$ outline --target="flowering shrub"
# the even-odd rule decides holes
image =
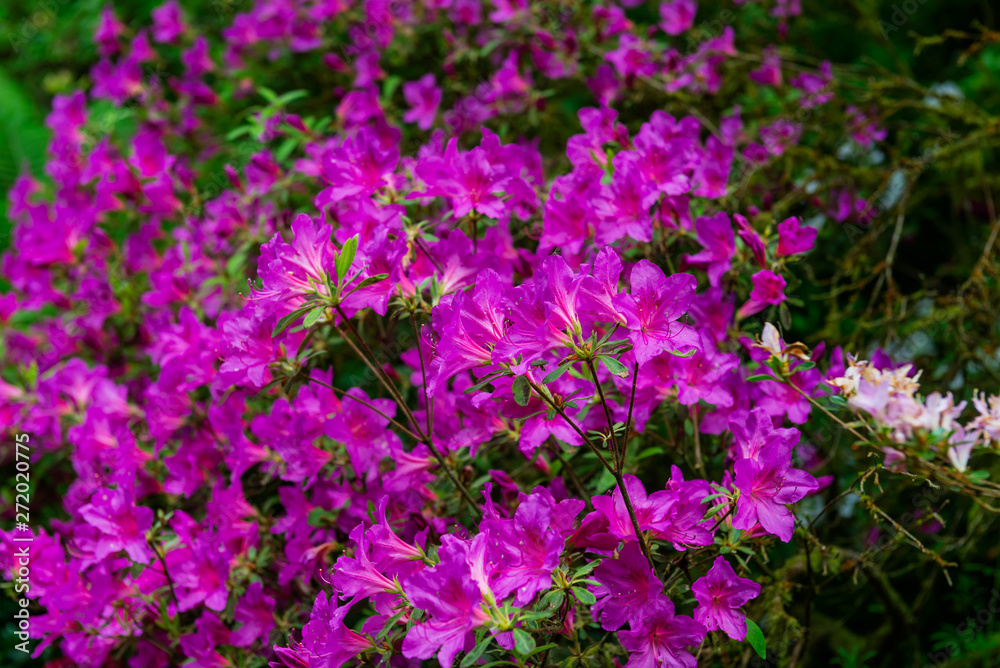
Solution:
[[[950,392],[919,395],[921,373],[901,355],[855,348],[837,326],[790,344],[830,245],[893,225],[896,231],[871,300],[901,290],[891,271],[914,174],[886,168],[887,119],[926,91],[858,92],[849,72],[777,45],[803,10],[798,2],[738,3],[716,31],[693,0],[621,4],[459,0],[427,2],[258,0],[227,16],[221,34],[203,30],[174,0],[155,8],[146,26],[128,28],[109,4],[99,15],[89,87],[53,99],[45,181],[24,174],[10,191],[11,243],[2,260],[0,410],[6,443],[30,435],[34,519],[0,535],[5,577],[17,583],[16,555],[30,544],[30,610],[31,651],[54,666],[167,666],[516,665],[736,666],[775,661],[829,665],[809,626],[826,578],[859,572],[879,586],[891,639],[917,625],[881,567],[880,555],[901,543],[947,578],[959,555],[924,543],[944,524],[940,495],[919,520],[901,522],[881,508],[872,489],[886,481],[945,490],[978,519],[996,513],[1000,396],[976,392],[971,411]],[[885,528],[857,539],[837,524],[857,502]],[[988,291],[992,232],[973,290]],[[985,116],[969,138],[989,139],[1000,125]],[[847,133],[833,139],[817,129],[835,123]]]

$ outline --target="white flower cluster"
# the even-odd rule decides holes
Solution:
[[[828,382],[840,389],[844,398],[852,409],[870,415],[878,425],[889,428],[890,439],[900,444],[911,441],[914,437],[935,434],[947,434],[948,459],[961,473],[966,470],[971,452],[976,445],[987,447],[1000,444],[1000,397],[982,394],[973,399],[973,403],[980,415],[964,425],[958,421],[968,402],[956,403],[951,393],[943,394],[936,392],[924,397],[918,394],[921,371],[911,374],[913,365],[905,365],[895,369],[878,369],[866,361],[859,361],[848,354],[848,366],[843,375]],[[885,448],[887,465],[905,458],[901,452],[892,448]]]

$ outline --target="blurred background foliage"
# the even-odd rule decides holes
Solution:
[[[806,140],[786,157],[734,184],[728,210],[738,212],[760,184],[783,178],[800,186],[776,205],[775,216],[797,215],[824,226],[820,244],[789,291],[800,303],[785,316],[787,337],[813,345],[822,340],[867,357],[877,347],[924,369],[924,390],[951,390],[967,400],[974,389],[1000,388],[1000,242],[997,238],[1000,197],[1000,6],[990,0],[803,0],[803,16],[793,20],[780,46],[791,67],[815,67],[821,60],[833,61],[839,89],[863,106],[875,108],[889,132],[874,156],[837,155],[845,142],[844,111],[826,110],[804,120]],[[909,527],[946,559],[961,565],[948,575],[899,541],[879,545],[867,512],[828,512],[823,535],[857,536],[857,552],[816,544],[810,553],[781,562],[775,582],[807,570],[821,592],[813,603],[810,654],[800,666],[1000,666],[1000,555],[997,520],[965,499],[958,499],[947,528],[924,534],[943,498],[921,505],[917,488],[888,475],[869,489],[895,517],[920,508]],[[0,191],[6,193],[21,169],[43,178],[48,131],[44,123],[53,95],[87,87],[89,71],[98,58],[91,38],[103,0],[0,0]],[[254,70],[254,84],[278,91],[306,90],[292,110],[303,116],[330,116],[338,99],[337,80],[321,63],[321,52],[283,56]],[[576,110],[593,102],[577,82],[552,93],[562,104],[541,107],[540,113],[490,122],[508,141],[520,134],[538,136],[550,155],[578,130]],[[730,0],[701,0],[696,27],[711,33],[730,15],[739,46],[750,43],[759,49],[775,40],[773,20],[753,2],[737,8]],[[698,113],[714,120],[735,105],[795,116],[795,103],[739,79],[714,98],[697,99]],[[840,179],[877,205],[870,226],[822,220],[827,193],[810,190],[810,181]],[[417,34],[408,53],[388,64],[396,83],[387,82],[386,97],[399,99],[398,81],[414,79],[449,53],[440,35]],[[619,106],[623,121],[635,130],[658,107],[680,116],[691,111],[687,99],[643,89]],[[215,36],[250,0],[181,1],[188,17],[199,30]],[[796,623],[805,608],[792,592],[773,591],[768,603],[775,619],[787,618],[786,639],[793,647],[803,635]],[[119,0],[113,3],[118,17],[134,28],[148,25],[155,0]],[[452,101],[475,84],[475,62],[459,64],[460,78],[447,93]],[[229,130],[250,101],[240,108],[219,107],[216,129]],[[835,487],[849,488],[859,467],[843,466]],[[0,250],[6,247],[11,227],[0,202]],[[655,19],[656,6],[651,1],[628,15]],[[863,590],[848,574],[852,563],[869,581]],[[4,666],[24,660],[5,646],[0,652]],[[217,159],[234,163],[235,140]],[[217,79],[217,90],[232,90],[235,82]],[[7,599],[1,600],[0,619],[7,620]],[[806,438],[824,444],[820,433]]]

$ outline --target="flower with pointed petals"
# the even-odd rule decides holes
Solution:
[[[697,8],[697,0],[673,0],[669,2],[662,2],[659,7],[659,12],[661,21],[659,25],[663,31],[670,35],[678,35],[690,29],[693,24]]]
[[[252,583],[248,588],[244,596],[238,600],[234,613],[234,621],[243,623],[241,627],[232,633],[231,644],[238,647],[245,647],[251,645],[259,639],[266,642],[269,634],[274,625],[275,600],[265,594],[261,582],[257,581]]]
[[[705,576],[695,581],[691,589],[699,605],[694,612],[694,619],[705,626],[709,631],[721,630],[734,640],[742,641],[747,634],[746,615],[740,608],[760,593],[760,585],[748,579],[737,576],[726,559],[721,555],[716,557],[712,567]]]
[[[318,206],[341,201],[348,197],[358,195],[369,196],[387,184],[399,160],[399,147],[384,147],[372,129],[367,126],[363,126],[341,146],[332,150],[323,165],[323,177],[330,186],[318,196]]]
[[[433,125],[436,114],[442,98],[442,90],[436,85],[434,74],[428,73],[416,81],[408,82],[403,85],[403,94],[410,108],[403,116],[404,123],[416,123],[419,128],[426,131]]]
[[[350,534],[350,539],[357,545],[352,557],[342,556],[338,558],[330,581],[340,592],[342,598],[369,597],[377,594],[398,591],[398,585],[384,575],[373,564],[369,555],[370,542],[367,537],[364,524],[359,524]]]
[[[310,621],[302,628],[302,640],[299,644],[290,640],[289,647],[273,647],[280,662],[274,665],[290,668],[338,668],[365,651],[376,649],[371,640],[345,626],[343,620],[350,608],[349,605],[338,608],[335,596],[327,597],[326,593],[321,591],[315,600],[310,616]]]
[[[796,255],[806,253],[814,247],[818,231],[815,227],[801,225],[798,217],[791,217],[778,224],[779,241],[776,252],[778,257]]]
[[[605,559],[593,570],[593,577],[601,584],[593,589],[598,601],[591,609],[594,619],[600,619],[602,628],[608,631],[618,630],[627,620],[632,625],[639,623],[647,605],[662,594],[662,584],[650,567],[637,541],[630,541],[622,548],[616,559]]]
[[[618,632],[619,638],[623,648],[631,653],[626,668],[696,668],[697,662],[687,648],[699,645],[704,639],[706,632],[705,627],[690,617],[675,615],[673,603],[665,596],[661,595],[646,607],[641,616],[641,621],[635,626],[630,625],[631,630]]]
[[[792,536],[794,528],[794,518],[787,506],[796,502],[819,487],[815,478],[807,472],[791,468],[791,446],[784,441],[774,440],[759,451],[757,459],[741,459],[735,463],[735,486],[740,492],[737,502],[737,510],[732,524],[736,529],[748,530],[759,524],[767,532],[777,536],[784,542],[788,542]]]
[[[630,293],[616,295],[612,302],[625,319],[636,360],[641,366],[665,350],[696,347],[699,343],[695,329],[678,321],[688,308],[695,294],[696,279],[689,274],[679,273],[667,277],[658,266],[647,260],[641,260],[632,268]]]
[[[412,603],[428,612],[429,619],[411,628],[404,639],[402,648],[404,657],[412,659],[428,659],[436,654],[442,668],[450,668],[458,652],[463,650],[472,631],[490,618],[481,607],[482,597],[480,586],[474,578],[470,562],[470,543],[451,535],[444,535],[439,553],[440,564],[412,575],[404,580],[404,590]]]
[[[729,271],[736,248],[735,243],[735,234],[729,219],[725,212],[719,212],[715,216],[698,218],[695,222],[696,237],[705,249],[696,254],[685,256],[685,262],[695,267],[704,267],[708,274],[710,285],[716,288],[720,283],[722,276]]]
[[[79,508],[80,515],[90,525],[96,528],[102,536],[97,545],[97,558],[101,559],[120,550],[124,550],[135,563],[148,563],[153,555],[146,541],[146,533],[152,525],[153,511],[148,508],[135,505],[132,485],[120,484],[116,489],[100,488],[94,494],[89,503]]]

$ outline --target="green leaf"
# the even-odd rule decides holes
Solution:
[[[275,100],[275,104],[282,107],[286,106],[292,101],[308,96],[308,91],[301,89],[285,93]]]
[[[307,313],[303,321],[304,328],[309,329],[324,315],[325,307],[317,307]]]
[[[551,610],[556,609],[562,606],[565,596],[563,591],[558,589],[550,591],[543,597],[539,603],[539,607]]]
[[[403,80],[398,75],[393,75],[388,77],[383,85],[382,95],[384,100],[390,101],[395,91]]]
[[[523,629],[517,628],[512,630],[514,641],[514,652],[521,656],[526,656],[531,654],[535,647],[535,641],[533,637]]]
[[[535,621],[549,618],[554,614],[554,610],[544,610],[540,611],[524,612],[519,614],[519,619],[522,621]]]
[[[693,347],[691,350],[683,353],[675,350],[667,350],[668,353],[675,356],[685,358],[690,357],[694,355],[696,351]]]
[[[564,374],[572,365],[572,363],[568,363],[558,367],[551,372],[543,378],[542,383],[547,384],[556,380]]]
[[[587,605],[591,605],[597,602],[596,596],[588,590],[582,587],[572,587],[572,591],[575,597],[581,602]]]
[[[811,369],[816,367],[816,364],[812,361],[805,361],[793,368],[793,372],[804,371]]]
[[[324,508],[312,508],[307,516],[307,522],[309,526],[316,527],[322,526],[329,513]]]
[[[531,390],[527,377],[522,375],[515,378],[512,388],[514,398],[518,405],[523,406],[527,406],[531,395]]]
[[[629,374],[629,371],[627,367],[615,358],[608,356],[600,356],[599,358],[601,362],[608,370],[608,371],[617,376],[623,378],[627,378]]]
[[[544,645],[538,646],[533,650],[532,655],[540,653],[540,652],[548,650],[557,646],[556,642]]]
[[[460,664],[460,668],[465,668],[476,663],[493,640],[492,635],[486,635],[475,647],[472,651],[463,658]]]
[[[745,639],[751,646],[761,659],[766,659],[766,651],[764,635],[758,625],[752,619],[746,618],[747,634]]]
[[[272,338],[277,336],[282,332],[289,327],[305,313],[314,306],[310,305],[296,310],[280,319],[272,331]]]
[[[490,384],[495,380],[500,377],[511,375],[509,371],[505,370],[500,370],[502,371],[491,373],[484,377],[475,384],[464,391],[465,394],[470,394],[478,391]]]
[[[359,236],[355,235],[346,241],[336,258],[335,265],[336,271],[340,282],[342,283],[348,272],[353,264],[357,251]]]
[[[368,277],[362,281],[359,285],[352,289],[352,292],[362,289],[386,279],[389,275],[384,273]]]
[[[406,608],[395,615],[387,622],[383,628],[375,638],[376,642],[382,638],[394,627],[407,611]]]
[[[779,380],[772,375],[766,374],[758,374],[752,376],[747,379],[750,382],[754,382],[770,380]]]
[[[834,395],[829,397],[829,401],[833,404],[837,406],[843,407],[847,406],[847,401],[843,396],[839,395]]]

